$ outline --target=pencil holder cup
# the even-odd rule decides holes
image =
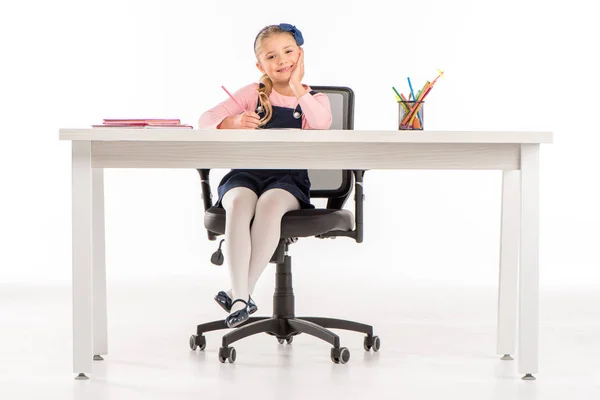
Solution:
[[[399,109],[398,130],[424,130],[424,101],[398,101]]]

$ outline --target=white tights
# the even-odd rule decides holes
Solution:
[[[259,197],[250,189],[243,187],[236,187],[226,192],[222,200],[222,205],[226,212],[225,245],[225,259],[228,265],[231,282],[231,288],[228,293],[232,300],[239,299],[246,301],[253,292],[258,279],[268,264],[279,242],[281,230],[281,219],[285,213],[300,208],[300,203],[293,195],[282,189],[269,189]],[[243,308],[245,304],[238,302],[232,308],[232,312]],[[250,223],[254,216],[254,220],[250,229]]]

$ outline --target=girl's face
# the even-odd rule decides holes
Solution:
[[[266,73],[273,82],[281,83],[285,83],[289,82],[293,67],[296,65],[300,55],[298,46],[292,35],[288,34],[277,34],[261,40],[259,53],[257,55],[258,61],[256,65],[262,73]]]

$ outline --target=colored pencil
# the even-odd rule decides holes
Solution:
[[[223,86],[221,86],[221,87],[235,103],[240,108],[243,113],[245,110],[240,104],[227,89]]]

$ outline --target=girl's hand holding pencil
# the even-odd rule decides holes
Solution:
[[[227,117],[216,127],[219,129],[257,129],[260,124],[260,116],[254,112],[250,111],[246,111],[242,106],[228,90],[223,86],[221,86],[222,88],[236,105],[240,108],[241,114],[234,116]]]
[[[246,111],[241,114],[234,116],[227,117],[218,125],[217,129],[257,129],[260,124],[260,119],[259,115],[254,112]]]

